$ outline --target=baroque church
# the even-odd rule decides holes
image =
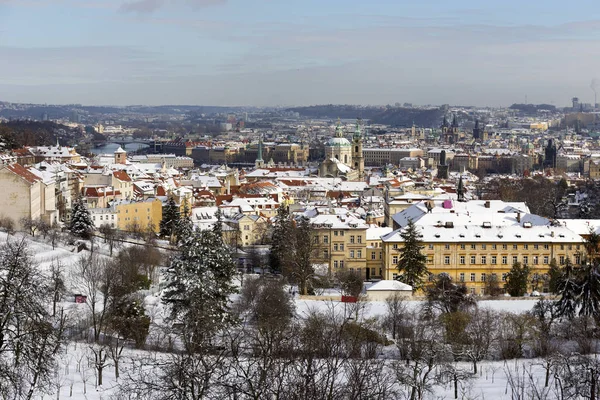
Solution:
[[[356,128],[351,142],[344,137],[341,123],[339,119],[335,131],[335,136],[328,141],[326,145],[326,158],[319,166],[319,176],[324,177],[338,177],[347,180],[354,180],[363,179],[364,175],[363,139],[359,121],[356,122]]]

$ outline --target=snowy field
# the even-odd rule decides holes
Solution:
[[[108,399],[115,393],[117,383],[114,366],[109,365],[105,368],[103,386],[97,387],[97,379],[91,360],[93,356],[90,343],[71,343],[64,351],[60,358],[52,394],[39,398]],[[459,398],[480,399],[513,399],[507,379],[507,372],[511,371],[512,375],[530,371],[534,379],[543,379],[544,372],[539,362],[535,360],[521,360],[506,362],[481,362],[479,374],[468,383],[461,385]],[[71,292],[78,292],[69,280],[69,275],[82,255],[89,254],[86,250],[78,254],[74,246],[58,245],[55,250],[41,238],[16,235],[8,239],[17,240],[24,237],[27,241],[29,251],[42,271],[48,271],[52,263],[60,262],[64,266],[67,279],[67,286]],[[487,300],[478,302],[479,307],[512,312],[524,312],[531,309],[537,300],[532,298],[524,300]],[[334,301],[296,299],[296,311],[300,318],[312,310],[325,310],[333,307],[340,311],[348,305]],[[144,301],[147,312],[154,321],[161,321],[165,309],[157,296],[149,294]],[[360,318],[369,318],[384,315],[386,307],[385,302],[367,302],[361,312]],[[88,311],[86,304],[76,304],[70,299],[65,299],[62,306],[74,316],[82,315]],[[436,394],[427,398],[438,399],[454,399],[454,388],[449,385],[436,389]],[[120,367],[123,376],[134,358],[144,352],[129,350],[122,359]],[[104,257],[108,257],[108,249],[98,240],[96,250]],[[417,307],[423,302],[417,301],[407,301],[408,307]],[[7,235],[0,232],[0,243],[7,240]],[[470,369],[470,365],[465,363],[465,369]]]

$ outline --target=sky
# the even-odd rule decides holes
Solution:
[[[322,104],[352,104],[375,105],[400,103],[490,106],[507,106],[513,103],[547,103],[564,107],[576,96],[583,102],[593,103],[592,79],[597,78],[600,95],[600,3],[596,0],[579,0],[573,3],[551,0],[450,0],[139,0],[0,0],[0,101],[58,104],[77,103],[89,105],[168,104],[279,106]]]

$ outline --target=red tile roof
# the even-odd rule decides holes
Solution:
[[[122,171],[121,170],[117,171],[113,171],[113,176],[118,179],[122,181],[132,181],[126,171]]]
[[[31,184],[41,180],[41,179],[31,172],[26,168],[19,164],[15,163],[8,166],[6,168],[15,174],[19,176]]]

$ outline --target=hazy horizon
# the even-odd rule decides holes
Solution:
[[[557,1],[505,2],[493,5],[472,0],[411,2],[387,0],[342,0],[290,2],[283,4],[267,0],[0,0],[0,52],[4,62],[0,64],[0,101],[46,104],[127,105],[299,106],[321,104],[381,105],[398,103],[506,106],[515,103],[552,104],[559,107],[569,105],[572,97],[579,97],[582,103],[594,103],[594,93],[590,87],[593,78],[600,77],[600,55],[593,53],[600,43],[600,7],[593,1],[585,0],[570,8]]]

